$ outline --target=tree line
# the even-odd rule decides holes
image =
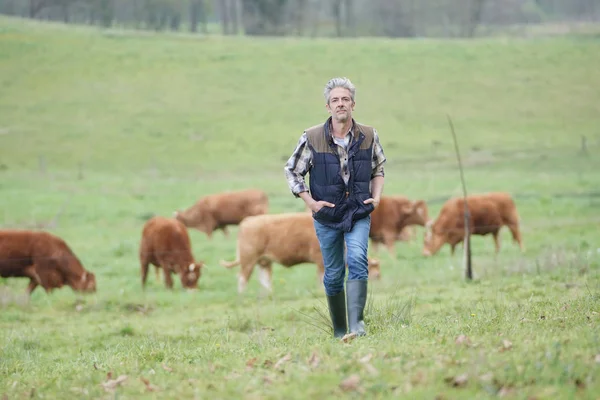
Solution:
[[[471,37],[484,34],[486,30],[504,26],[553,22],[600,21],[600,0],[354,0],[0,0],[0,13],[36,19],[59,21],[67,23],[151,30],[186,31],[203,34],[219,32],[226,35],[281,36],[287,35],[302,36],[339,36],[436,37]]]

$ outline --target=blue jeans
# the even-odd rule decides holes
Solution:
[[[346,268],[346,260],[348,265],[348,280],[368,280],[368,260],[367,255],[371,216],[369,215],[355,222],[352,230],[348,232],[332,229],[315,220],[314,223],[317,237],[319,241],[324,263],[324,278],[323,282],[325,289],[326,295],[333,296],[341,292],[344,288],[344,280]],[[345,254],[344,243],[346,246],[347,254]]]

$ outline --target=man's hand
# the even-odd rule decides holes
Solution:
[[[335,207],[335,205],[331,203],[324,201],[315,201],[310,195],[308,191],[303,192],[299,193],[299,197],[301,197],[305,202],[311,211],[317,213],[321,208],[326,207]]]
[[[368,199],[367,199],[362,203],[367,204],[373,204],[374,208],[377,208],[380,202],[380,198],[370,198]]]
[[[309,205],[309,207],[312,211],[316,213],[324,207],[335,207],[335,205],[326,201],[315,201]]]

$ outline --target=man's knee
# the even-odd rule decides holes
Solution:
[[[323,283],[325,290],[326,294],[329,296],[333,296],[343,291],[344,287],[344,278],[333,280],[329,280],[325,276]]]
[[[366,246],[348,246],[347,257],[348,268],[349,274],[349,279],[357,279],[359,280],[368,279],[368,263],[367,250]]]

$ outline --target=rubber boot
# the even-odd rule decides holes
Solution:
[[[341,292],[335,295],[331,296],[327,296],[328,303],[330,316],[332,322],[334,335],[335,338],[340,338],[344,336],[347,332],[346,305],[345,291],[344,293],[343,289]]]
[[[348,280],[346,285],[347,297],[347,308],[349,329],[350,333],[354,333],[358,336],[362,336],[366,335],[364,323],[364,309],[366,304],[367,292],[367,280]]]

